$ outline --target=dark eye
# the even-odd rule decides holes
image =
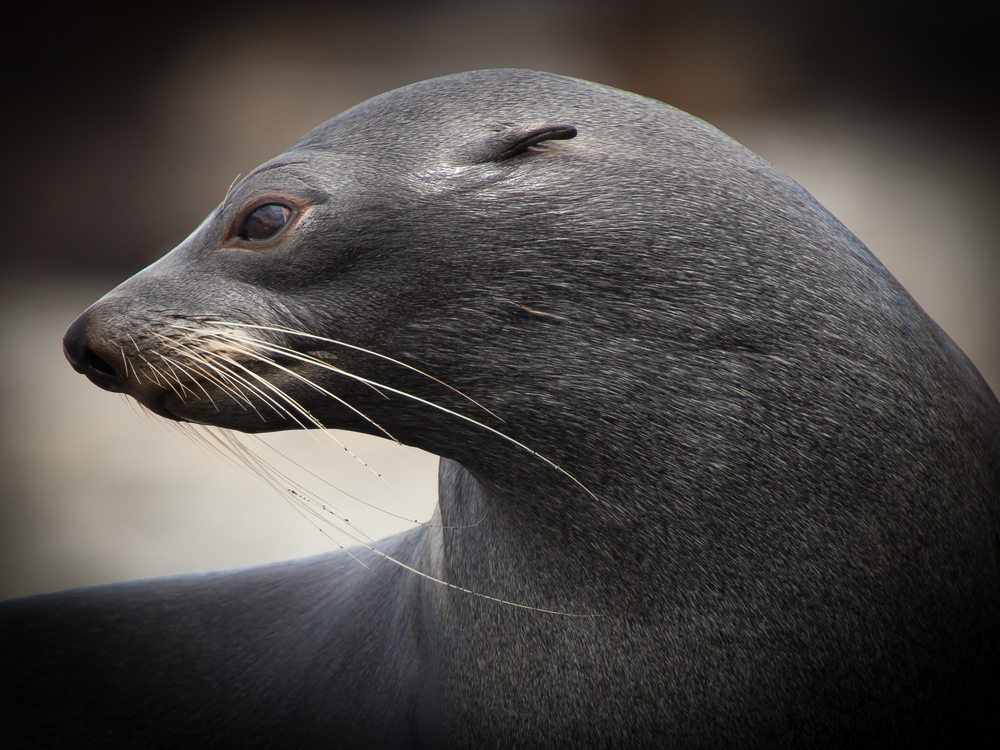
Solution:
[[[240,238],[248,240],[262,240],[270,238],[279,232],[285,225],[291,215],[291,210],[283,205],[275,203],[261,205],[246,217],[239,232]]]

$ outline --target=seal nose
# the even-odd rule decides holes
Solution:
[[[123,389],[116,369],[91,348],[88,334],[89,318],[89,312],[84,312],[68,328],[63,339],[63,348],[65,356],[76,372],[86,375],[96,385],[106,390],[122,393]]]

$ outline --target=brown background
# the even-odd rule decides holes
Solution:
[[[855,231],[967,352],[996,390],[1000,380],[997,100],[985,3],[955,3],[925,11],[899,4],[680,2],[609,0],[406,3],[374,0],[364,3],[107,4],[57,11],[39,2],[4,22],[2,237],[0,245],[0,441],[0,597],[120,578],[257,562],[330,549],[334,544],[258,480],[227,467],[172,427],[140,415],[118,397],[101,392],[73,373],[60,356],[61,331],[84,306],[182,240],[219,201],[233,178],[281,151],[317,124],[371,95],[426,77],[484,67],[528,67],[587,78],[652,96],[708,119],[791,174]],[[333,484],[411,517],[425,518],[433,501],[434,459],[348,436],[353,451],[387,474],[390,488],[334,444],[327,453],[311,436],[282,437],[281,450],[315,470],[326,469]],[[344,513],[378,536],[401,522],[378,513],[362,521],[364,510],[326,486],[316,492],[344,505]]]

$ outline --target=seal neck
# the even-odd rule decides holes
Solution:
[[[650,512],[631,517],[611,511],[612,502],[599,501],[571,481],[508,485],[477,476],[457,462],[442,458],[439,476],[439,497],[441,525],[441,557],[436,567],[442,579],[466,589],[528,607],[575,614],[593,614],[647,609],[650,585],[659,585],[659,572],[669,568],[664,557],[670,554],[670,540],[663,517]],[[605,485],[601,488],[620,500],[621,489]]]

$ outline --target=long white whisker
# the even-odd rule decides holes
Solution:
[[[156,367],[142,354],[140,348],[130,333],[129,338],[135,348],[136,354],[142,361],[152,375],[154,382],[161,387],[166,387],[173,391],[182,402],[184,400],[183,393],[183,385],[180,393],[170,380],[163,372]],[[133,369],[135,372],[135,367],[133,362]],[[163,382],[159,382],[162,376]]]
[[[262,421],[267,422],[247,392],[257,395],[280,416],[286,416],[283,409],[255,386],[237,373],[210,360],[208,352],[197,352],[191,356],[204,367],[210,369],[217,377],[213,377],[206,373],[206,377],[217,384],[222,391],[228,394],[247,411],[252,409]]]
[[[215,437],[233,453],[247,469],[254,473],[282,495],[298,513],[308,520],[312,519],[313,526],[364,567],[369,567],[340,541],[331,536],[323,527],[331,526],[338,532],[355,542],[366,544],[343,526],[355,529],[371,542],[372,538],[343,516],[343,512],[335,507],[331,507],[272,465],[260,459],[231,433],[221,431]],[[274,450],[259,438],[255,438],[258,443],[271,450]],[[334,487],[337,491],[346,496],[356,500],[352,495]],[[291,486],[284,486],[281,480]]]
[[[310,428],[278,401],[252,382],[246,376],[248,375],[261,383],[265,387],[287,401],[290,397],[267,380],[238,362],[218,352],[212,351],[204,351],[205,356],[227,365],[231,368],[237,368],[247,374],[245,376],[231,369],[227,370],[229,377],[235,380],[267,403],[278,415],[291,420],[302,429]],[[315,418],[309,420],[307,416],[307,420],[317,427],[323,427]],[[297,404],[293,403],[294,408],[299,408]]]
[[[272,383],[249,370],[236,361],[208,349],[193,352],[178,343],[174,343],[173,350],[182,352],[188,357],[208,366],[221,373],[221,369],[208,360],[208,356],[220,358],[232,367],[238,367],[254,377],[291,406],[295,410],[312,422],[314,427],[321,430],[343,450],[399,495],[399,491],[388,482],[383,475],[362,459],[332,434],[327,434],[321,422],[317,419],[297,401]],[[234,350],[230,345],[230,350],[242,353],[264,363],[285,371],[327,395],[331,396],[349,408],[353,408],[343,400],[327,391],[303,376],[279,365],[268,358],[260,356],[259,352],[244,346]],[[247,388],[252,388],[260,397],[268,400],[274,409],[278,407],[288,418],[292,419],[302,428],[308,431],[308,427],[300,421],[290,412],[247,381],[245,377],[237,375],[230,370],[226,370],[232,378],[238,377]],[[387,436],[395,440],[398,445],[403,445],[386,431]],[[363,413],[354,408],[355,412],[364,417]],[[326,450],[326,446],[317,439],[318,443]],[[373,421],[369,420],[374,426],[379,427]],[[225,390],[230,390],[220,385]],[[204,369],[198,369],[204,373]],[[363,503],[360,499],[354,498]]]
[[[236,340],[254,346],[258,345],[266,350],[275,351],[289,357],[327,370],[362,383],[369,384],[386,391],[415,401],[462,420],[487,431],[518,447],[546,463],[572,481],[596,500],[601,500],[577,478],[554,462],[526,445],[496,429],[465,415],[420,397],[346,371],[333,365],[283,347],[246,339],[242,337],[232,336]],[[227,338],[232,335],[225,332]]]
[[[447,581],[424,572],[374,547],[371,541],[360,537],[351,530],[363,533],[346,519],[334,516],[339,523],[335,524],[335,528],[358,545],[391,562],[427,580],[467,594],[505,605],[532,611],[574,618],[592,618],[602,616],[598,614],[585,614],[561,612],[519,603],[482,593]],[[302,509],[314,517],[329,523],[330,511],[324,503],[310,497],[308,493],[304,495],[295,490],[283,490],[304,502],[319,504],[319,509],[309,506]],[[344,546],[339,546],[362,564],[365,563],[359,559]],[[275,471],[272,467],[264,465],[272,477]],[[347,528],[341,527],[340,523],[344,524]]]
[[[394,440],[388,432],[342,399],[306,377],[262,354],[267,352],[317,367],[381,391],[406,398],[454,417],[493,434],[543,461],[571,480],[596,500],[596,495],[567,471],[519,441],[477,420],[423,398],[354,374],[311,356],[236,334],[222,323],[208,330],[175,325],[175,330],[195,333],[181,342],[167,341],[172,348],[166,355],[160,354],[162,363],[173,377],[150,363],[134,340],[135,354],[145,365],[146,375],[184,400],[185,392],[197,398],[197,393],[185,385],[186,380],[203,391],[213,405],[219,408],[201,381],[206,379],[238,402],[245,399],[259,416],[254,400],[259,399],[278,414],[304,429],[313,426],[323,429],[323,425],[306,407],[279,387],[239,361],[245,357],[281,371],[352,410]],[[378,556],[424,579],[466,594],[520,609],[567,617],[598,617],[602,615],[564,612],[519,603],[473,590],[445,580],[420,570],[375,547],[370,537],[349,521],[336,506],[328,505],[275,467],[262,460],[228,434],[209,431],[209,436],[226,449],[226,454],[277,490],[305,517],[322,522],[317,528],[353,558],[364,564],[357,555],[327,533],[325,526]],[[498,419],[494,414],[474,400],[430,375],[397,360],[356,346],[286,329],[233,323],[234,327],[256,328],[322,341],[371,355],[413,371],[443,385]],[[377,507],[341,490],[306,469],[312,476],[346,496],[369,507]],[[355,459],[361,461],[333,435],[323,431]],[[139,375],[134,361],[129,363],[123,349],[123,359],[131,365],[137,379]],[[221,350],[213,349],[210,344],[219,344]],[[410,521],[393,513],[389,514]]]
[[[181,388],[182,392],[187,391],[193,396],[197,397],[197,394],[191,389],[186,387],[181,377],[177,373],[171,363],[171,359],[158,352],[157,354],[169,370],[173,376],[175,383]],[[204,387],[195,381],[202,389],[204,392]],[[208,396],[207,392],[204,393]]]
[[[164,354],[160,353],[160,358],[170,367],[172,372],[175,372],[175,368],[187,376],[188,380],[197,385],[216,410],[220,411],[219,407],[200,381],[193,377],[190,370],[180,363]]]
[[[207,359],[202,352],[192,350],[185,345],[178,342],[170,342],[171,352],[183,355],[191,368],[228,395],[246,411],[253,409],[263,420],[263,417],[248,397],[236,386],[225,381],[232,379],[229,371],[219,367]],[[186,373],[191,374],[190,370],[185,369]]]
[[[451,390],[500,421],[505,422],[502,418],[466,394],[432,375],[406,363],[381,353],[341,341],[282,327],[226,321],[205,320],[205,324],[247,328],[280,333],[322,342],[363,353],[389,362],[412,371],[420,375],[430,379]]]
[[[390,439],[401,445],[400,441],[384,428],[362,412],[348,403],[343,399],[298,373],[277,363],[270,359],[261,359],[272,366],[292,376],[305,383],[319,392],[331,398],[360,416]],[[258,347],[281,354],[285,354],[282,348],[269,345],[251,340],[236,338],[237,343],[241,342],[246,346],[240,351],[249,356],[259,357],[256,351]]]
[[[320,430],[366,469],[388,485],[394,492],[399,493],[382,475],[350,449],[331,433],[325,430],[324,424],[296,400],[266,379],[258,375],[234,360],[223,357],[215,352],[209,352],[214,356],[221,357],[231,365],[239,367],[261,382],[299,413],[316,428]],[[260,361],[270,364],[283,370],[288,370],[268,359],[264,358],[253,352],[244,352],[254,356]],[[305,377],[293,372],[287,371],[306,383],[329,395],[327,391],[317,386]],[[304,429],[308,429],[303,423],[285,410],[289,417]],[[337,400],[360,414],[364,415],[338,397]],[[318,439],[314,437],[321,446],[326,448]],[[391,439],[396,440],[392,436],[386,433]]]
[[[214,432],[210,430],[210,435],[224,450],[224,454],[236,460],[239,467],[250,472],[280,494],[292,508],[322,534],[367,569],[368,565],[359,559],[340,541],[327,533],[326,526],[330,526],[338,532],[350,536],[338,523],[331,521],[328,516],[332,515],[325,505],[316,500],[306,500],[305,505],[302,501],[303,496],[294,489],[284,486],[281,480],[293,485],[299,486],[272,466],[262,460],[250,451],[231,434],[225,431]],[[309,504],[318,503],[327,514],[326,516]],[[333,516],[338,521],[342,520]]]
[[[192,376],[191,372],[180,363],[163,353],[158,351],[157,354],[172,372],[179,383],[180,379],[177,374],[177,369],[181,370],[187,376],[188,380],[198,386],[217,411],[221,411],[218,406],[205,388],[198,379]],[[164,345],[170,345],[167,339],[154,331],[153,333]],[[173,352],[177,350],[172,347],[171,350]]]
[[[471,528],[481,523],[482,519],[473,523],[457,526],[446,526],[425,522],[395,513],[363,499],[338,487],[309,469],[277,450],[259,436],[253,435],[243,435],[242,438],[255,441],[283,459],[301,471],[317,480],[331,489],[355,501],[360,504],[403,521],[431,528],[443,528],[453,530]],[[362,465],[372,470],[375,475],[383,481],[398,494],[400,494],[391,484],[387,482],[381,474],[375,471],[365,462],[361,461]],[[356,458],[355,454],[348,450],[351,455]],[[343,447],[343,443],[337,442]]]

